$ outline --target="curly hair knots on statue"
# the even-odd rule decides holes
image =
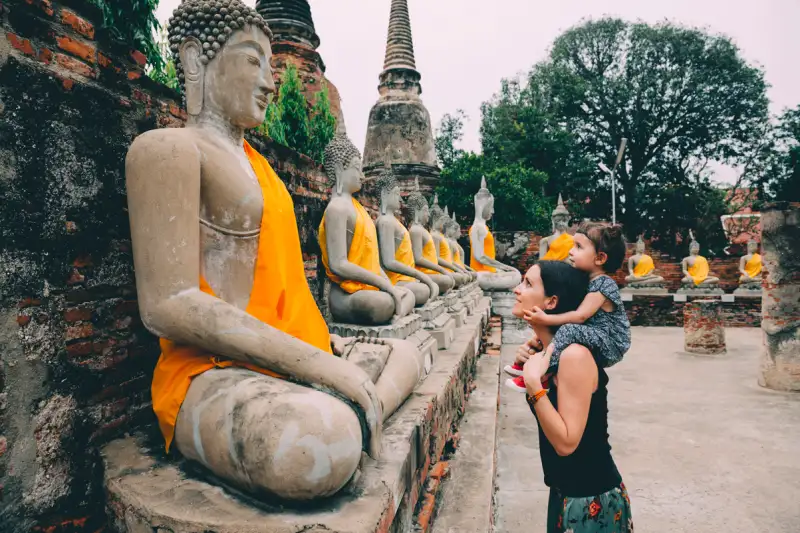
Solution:
[[[193,37],[200,41],[203,53],[199,60],[205,65],[215,57],[229,37],[234,31],[244,28],[247,24],[257,26],[272,40],[272,34],[265,19],[254,9],[243,4],[241,0],[184,0],[175,10],[168,23],[168,38],[177,74],[183,89],[185,79],[184,72],[179,55],[180,46],[187,39]]]
[[[384,192],[388,192],[392,190],[398,186],[397,179],[395,174],[391,168],[385,168],[379,175],[376,180],[376,185],[379,191]]]
[[[335,178],[336,173],[335,169],[338,162],[344,169],[355,156],[361,159],[361,155],[359,151],[344,133],[337,133],[326,147],[324,151],[324,169],[327,176],[331,179]]]

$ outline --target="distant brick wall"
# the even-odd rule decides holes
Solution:
[[[0,291],[0,529],[3,533],[38,531],[53,533],[99,530],[102,525],[98,446],[134,427],[154,423],[149,392],[152,371],[159,353],[156,339],[145,330],[139,317],[132,261],[124,175],[124,157],[134,137],[156,127],[181,127],[186,117],[176,94],[143,76],[144,56],[110,40],[95,23],[103,18],[97,9],[84,0],[0,0]],[[322,294],[316,231],[331,190],[320,166],[308,158],[260,137],[248,138],[271,162],[294,198],[309,284],[318,299]],[[364,202],[373,211],[377,202],[365,195]]]
[[[636,326],[682,327],[684,318],[683,309],[686,303],[674,301],[672,294],[660,296],[635,296],[633,301],[625,302],[625,306],[631,325]],[[725,302],[721,303],[723,323],[725,327],[760,327],[761,321],[761,299],[736,297],[734,302]],[[690,296],[689,301],[697,298]]]

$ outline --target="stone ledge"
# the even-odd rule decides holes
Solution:
[[[233,492],[192,476],[178,464],[160,462],[150,455],[142,436],[129,437],[112,442],[102,450],[106,468],[107,512],[117,530],[123,533],[148,533],[165,530],[175,533],[293,533],[319,531],[346,533],[365,533],[399,531],[411,523],[414,510],[431,467],[441,457],[452,427],[464,406],[467,386],[475,371],[478,350],[486,322],[486,312],[479,312],[458,329],[450,349],[439,352],[430,374],[385,425],[382,457],[378,462],[366,458],[355,479],[337,495],[324,501],[293,507],[253,502]],[[488,298],[479,304],[488,308]]]

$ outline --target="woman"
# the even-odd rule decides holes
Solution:
[[[629,499],[620,475],[611,456],[607,430],[607,373],[596,364],[591,352],[585,346],[574,344],[563,350],[557,373],[551,380],[549,391],[541,381],[550,366],[544,352],[552,340],[556,329],[540,326],[534,329],[535,336],[519,350],[518,361],[525,360],[524,371],[528,402],[539,424],[539,446],[545,482],[551,489],[548,510],[548,533],[628,533],[633,531]],[[536,306],[551,314],[576,310],[586,294],[588,276],[563,262],[541,261],[530,268],[515,291],[517,301],[512,311],[515,316],[522,318],[524,312]],[[542,352],[533,354],[534,346]]]

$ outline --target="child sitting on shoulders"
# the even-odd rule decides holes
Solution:
[[[580,344],[590,349],[600,367],[609,367],[619,362],[630,347],[631,340],[630,327],[617,283],[609,276],[621,267],[626,251],[625,241],[620,226],[594,222],[586,222],[580,225],[574,237],[574,245],[569,254],[572,266],[590,274],[590,281],[587,295],[577,310],[561,314],[548,314],[537,307],[525,311],[525,320],[531,325],[558,327],[552,343],[548,347],[547,355],[550,359],[548,375],[556,374],[561,353],[569,344]],[[520,392],[527,392],[522,374],[524,362],[518,358],[514,365],[507,365],[504,370],[516,378],[506,380],[507,387]],[[528,346],[540,345],[534,334]]]

